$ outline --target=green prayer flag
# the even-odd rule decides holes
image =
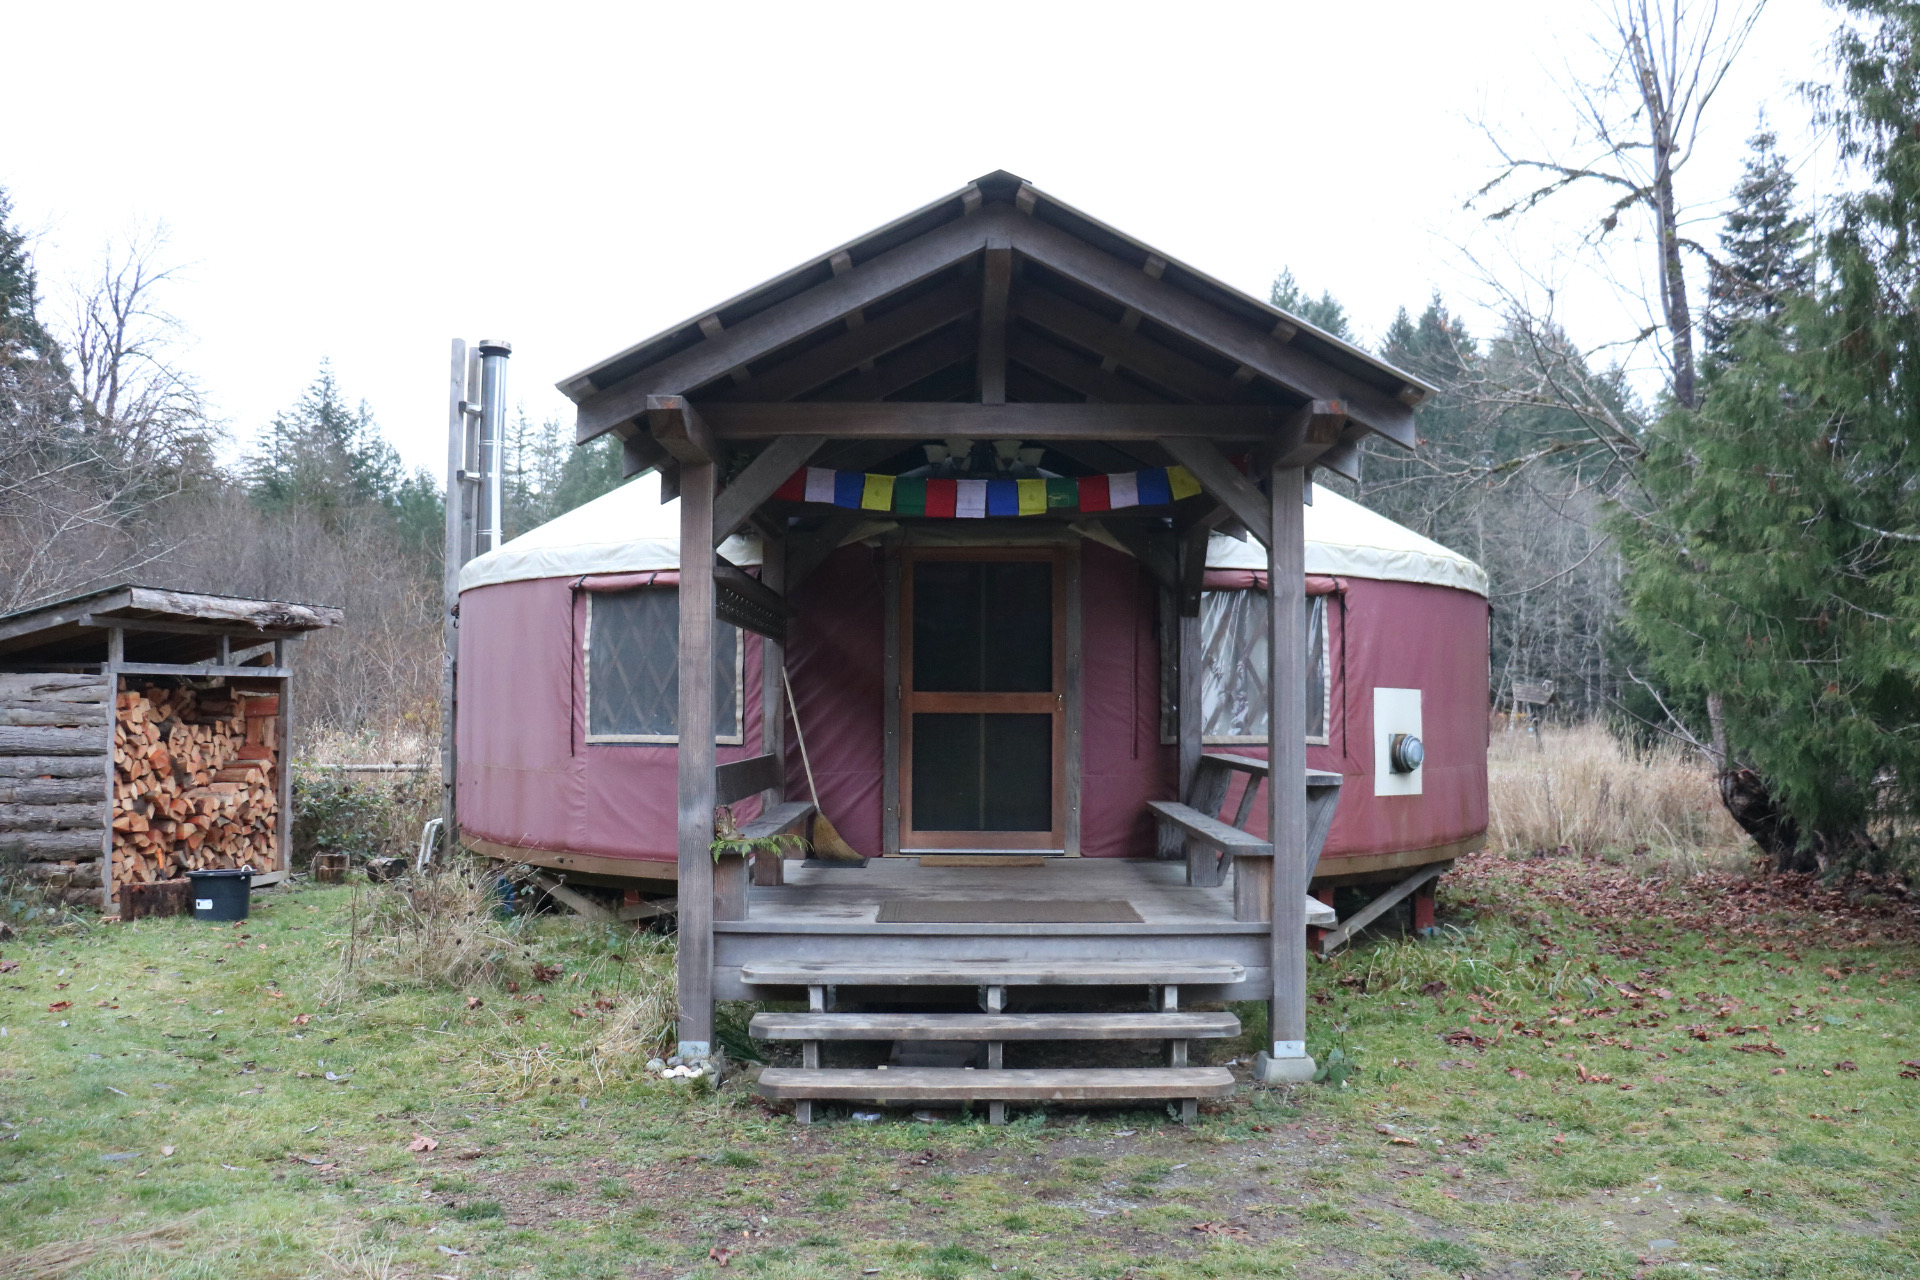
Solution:
[[[1050,478],[1045,481],[1046,489],[1046,505],[1049,509],[1058,510],[1062,509],[1071,510],[1078,508],[1078,482],[1070,478]]]
[[[896,479],[893,489],[893,510],[900,515],[922,516],[926,515],[927,481],[923,478],[903,478]]]

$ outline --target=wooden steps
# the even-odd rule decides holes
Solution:
[[[1188,1065],[1191,1040],[1234,1036],[1241,1030],[1236,1016],[1222,1012],[1183,1012],[1178,1008],[1181,985],[1219,986],[1242,981],[1246,969],[1236,962],[1162,961],[955,959],[871,962],[783,960],[743,964],[744,981],[765,987],[804,986],[810,991],[808,1013],[757,1013],[749,1027],[756,1038],[802,1042],[804,1067],[765,1069],[758,1088],[765,1097],[794,1100],[797,1121],[810,1124],[815,1101],[889,1103],[985,1101],[991,1124],[1004,1124],[1008,1103],[1179,1101],[1183,1120],[1196,1120],[1199,1099],[1224,1095],[1235,1087],[1230,1071]],[[1003,1066],[1007,1041],[1166,1041],[1168,1066],[1160,1068],[1008,1069]],[[919,1045],[984,1046],[985,1068],[904,1065],[888,1069],[822,1068],[825,1041],[894,1041],[896,1054]],[[1144,987],[1150,993],[1152,1009],[1116,1012],[1005,1013],[1009,987]],[[975,987],[983,1013],[830,1011],[838,989],[863,987],[927,988]],[[932,1051],[921,1048],[911,1055],[925,1060]]]
[[[1227,1096],[1236,1084],[1230,1071],[1220,1067],[1130,1069],[1013,1069],[989,1070],[926,1068],[863,1069],[818,1069],[768,1068],[760,1074],[759,1091],[766,1097],[781,1099],[892,1103],[986,1101],[1036,1103],[1187,1100]]]
[[[1112,1013],[966,1014],[944,1013],[758,1013],[752,1020],[749,1031],[755,1039],[799,1041],[1004,1041],[1196,1039],[1230,1037],[1240,1033],[1240,1022],[1232,1013],[1143,1011]]]
[[[1203,961],[1181,962],[959,960],[934,962],[876,960],[872,962],[756,961],[741,965],[743,981],[760,986],[1051,986],[1055,985],[1108,986],[1212,985],[1237,983],[1245,978],[1245,968],[1238,963]]]

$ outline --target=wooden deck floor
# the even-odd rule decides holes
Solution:
[[[1234,920],[1231,885],[1200,889],[1187,885],[1183,861],[1052,858],[1037,866],[923,866],[913,857],[873,859],[864,869],[800,860],[786,863],[787,885],[751,888],[747,920],[715,921],[715,982],[718,999],[764,998],[774,994],[743,981],[741,965],[796,960],[869,963],[890,958],[905,962],[962,961],[978,959],[1179,962],[1226,960],[1245,966],[1247,981],[1214,993],[1219,998],[1262,998],[1269,968],[1269,926]],[[1140,921],[1085,923],[964,923],[878,922],[881,904],[902,898],[949,900],[1116,900],[1131,903]]]
[[[1265,924],[1234,921],[1232,887],[1196,888],[1186,884],[1184,862],[1097,858],[1048,858],[1040,866],[922,866],[915,857],[875,858],[864,868],[836,866],[806,859],[786,863],[787,885],[750,889],[748,922],[721,922],[715,927],[777,927],[791,933],[898,931],[929,934],[990,932],[1017,935],[1022,932],[1093,934],[1213,931],[1241,933],[1266,933]],[[1130,903],[1142,918],[1139,922],[1008,924],[899,923],[877,926],[876,915],[882,903],[897,899],[960,901],[985,900],[1116,900]]]

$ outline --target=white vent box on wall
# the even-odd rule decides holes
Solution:
[[[1373,689],[1374,791],[1375,796],[1419,795],[1423,792],[1424,752],[1421,689],[1377,688]]]

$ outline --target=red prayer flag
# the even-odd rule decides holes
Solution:
[[[806,475],[806,468],[799,469],[776,489],[773,498],[797,502],[805,501]]]
[[[929,479],[927,483],[926,512],[927,517],[956,518],[958,483],[956,479]]]
[[[1079,509],[1083,512],[1097,512],[1111,510],[1111,506],[1108,476],[1103,474],[1083,477],[1079,478]]]

